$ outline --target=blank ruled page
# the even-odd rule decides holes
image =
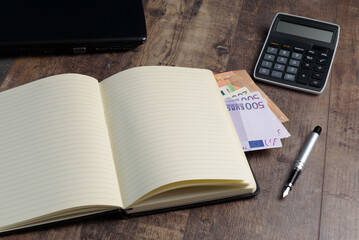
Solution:
[[[121,205],[120,193],[109,140],[97,79],[75,74],[63,74],[40,80],[0,93],[0,232],[4,226],[35,218],[61,210],[95,206],[93,211],[99,211],[99,207],[106,209]]]
[[[126,207],[130,205],[147,193],[164,185],[180,181],[208,179],[239,180],[245,180],[253,186],[255,183],[223,100],[220,95],[215,81],[212,72],[206,70],[166,67],[141,67],[122,72],[111,77],[100,83],[113,152],[117,166],[123,202]]]

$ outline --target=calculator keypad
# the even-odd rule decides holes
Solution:
[[[328,52],[320,51],[312,49],[307,49],[297,46],[292,47],[287,44],[279,44],[275,43],[268,46],[265,50],[264,56],[259,65],[258,73],[265,76],[270,77],[289,83],[295,84],[302,87],[309,86],[316,88],[320,88],[323,86],[328,68]]]

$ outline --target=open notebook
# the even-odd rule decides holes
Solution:
[[[233,197],[254,195],[258,189],[224,102],[220,94],[212,72],[207,70],[161,66],[163,67],[138,67],[121,72],[106,79],[100,83],[92,77],[76,74],[65,74],[52,76],[0,93],[0,232],[7,231],[67,219],[117,209],[131,216],[144,212]]]

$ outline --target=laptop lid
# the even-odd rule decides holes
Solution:
[[[9,52],[22,52],[26,51],[43,52],[72,51],[78,53],[92,51],[100,51],[133,48],[145,42],[146,38],[146,28],[142,2],[141,0],[103,0],[99,1],[89,0],[85,1],[81,0],[65,0],[55,1],[41,0],[31,1],[21,0],[19,1],[6,1],[2,6],[0,17],[0,28],[3,34],[0,37],[0,51]]]

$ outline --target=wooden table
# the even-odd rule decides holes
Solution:
[[[262,190],[259,195],[251,199],[153,215],[126,220],[104,217],[65,224],[61,226],[6,236],[2,239],[146,239],[349,239],[359,239],[359,45],[359,0],[341,1],[337,0],[317,1],[300,0],[296,1],[196,0],[181,1],[171,0],[145,0],[144,4],[148,31],[148,41],[143,45],[133,50],[126,52],[65,56],[28,56],[13,58],[1,58],[0,63],[0,90],[6,90],[40,78],[60,73],[73,72],[85,74],[101,79],[128,68],[143,65],[168,65],[205,68],[217,73],[232,70],[244,69],[251,74],[270,25],[275,14],[280,11],[336,23],[341,26],[340,41],[328,84],[324,92],[319,97],[266,84],[258,83],[265,93],[280,107],[290,120],[285,125],[292,136],[284,140],[282,148],[248,153],[247,156]],[[284,183],[306,138],[316,125],[321,125],[323,129],[320,139],[293,191],[283,200],[279,198]]]

